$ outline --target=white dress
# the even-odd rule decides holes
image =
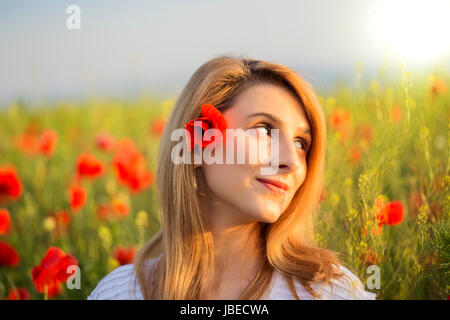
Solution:
[[[133,264],[128,264],[116,268],[102,279],[88,297],[87,300],[143,300],[143,298],[138,281],[136,281],[136,290],[134,291],[134,287],[135,273]],[[331,280],[334,286],[317,284],[312,286],[315,291],[321,294],[321,300],[376,300],[376,294],[364,290],[364,286],[358,277],[345,267],[341,265],[340,269],[352,279],[351,283],[345,280],[339,279],[335,279]],[[288,287],[287,283],[279,271],[275,271],[269,289],[262,300],[295,300]],[[297,294],[301,300],[313,300],[314,298],[296,279],[295,281]],[[157,261],[159,257],[148,260],[149,266]]]

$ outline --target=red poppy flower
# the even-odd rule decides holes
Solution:
[[[98,219],[103,220],[107,219],[110,215],[110,213],[112,210],[110,205],[108,204],[99,204],[97,208],[97,215]]]
[[[15,137],[14,142],[15,146],[20,150],[26,154],[31,155],[35,155],[37,152],[38,138],[35,134],[25,133]]]
[[[154,176],[152,172],[144,168],[117,165],[118,169],[117,170],[120,182],[124,184],[129,188],[131,192],[136,193],[141,191],[151,186],[154,180]]]
[[[45,130],[41,135],[40,140],[39,138],[38,148],[41,153],[47,156],[51,156],[54,152],[58,140],[58,136],[56,132],[52,130]]]
[[[150,124],[150,132],[158,136],[161,136],[163,132],[166,122],[166,120],[162,118],[155,118]]]
[[[433,83],[431,90],[434,95],[445,95],[448,91],[447,85],[445,81],[444,80],[440,78],[436,78]]]
[[[215,108],[212,104],[206,104],[201,106],[202,116],[189,121],[190,122],[185,123],[185,128],[189,134],[187,134],[187,142],[189,151],[194,150],[196,144],[197,145],[202,148],[204,148],[211,144],[212,148],[216,145],[218,141],[215,141],[215,137],[205,131],[211,128],[219,130],[222,134],[224,141],[226,136],[226,130],[228,126],[226,119],[219,110]]]
[[[116,144],[116,142],[113,136],[107,133],[99,133],[97,136],[96,140],[97,146],[100,149],[106,151],[110,151],[114,149]]]
[[[145,159],[136,148],[133,141],[127,138],[119,141],[113,161],[113,165],[117,177],[120,182],[128,186],[131,191],[135,193],[143,190],[151,185],[153,181],[153,173],[146,168]]]
[[[366,146],[370,144],[373,138],[374,134],[374,130],[372,126],[370,124],[364,123],[365,124],[360,124],[356,126],[354,133],[357,139],[363,141]]]
[[[61,210],[55,214],[55,219],[57,224],[59,224],[63,227],[67,227],[70,223],[71,222],[71,218],[68,212],[64,210]]]
[[[0,202],[8,198],[17,199],[22,193],[22,184],[18,176],[15,168],[11,164],[6,166],[0,167]]]
[[[87,195],[86,191],[84,189],[81,185],[77,184],[73,184],[70,188],[69,193],[69,200],[72,210],[77,211],[81,209],[84,205],[86,201]]]
[[[352,146],[350,150],[350,161],[356,165],[360,163],[362,158],[362,151],[360,147],[355,145],[356,146]]]
[[[81,177],[96,178],[103,174],[105,170],[105,165],[100,161],[96,159],[93,155],[87,154],[81,154],[78,158],[76,166],[77,172],[80,178]]]
[[[12,288],[9,290],[9,294],[6,300],[30,300],[31,298],[30,294],[28,290],[24,288]]]
[[[397,104],[395,104],[392,108],[390,112],[390,118],[392,122],[401,122],[403,116],[403,112],[401,107]]]
[[[0,209],[0,235],[3,235],[8,233],[11,227],[11,220],[9,211],[5,209]]]
[[[113,255],[114,259],[118,261],[120,265],[123,265],[132,263],[135,255],[135,248],[132,246],[128,247],[130,248],[125,248],[121,246],[119,246],[114,250]]]
[[[124,138],[119,141],[116,148],[116,153],[114,159],[114,163],[118,163],[122,164],[126,166],[137,166],[142,165],[144,158],[136,147],[133,140],[129,138]]]
[[[374,236],[379,236],[382,232],[382,225],[377,225],[373,227],[371,231]],[[364,239],[366,236],[366,226],[363,226],[361,230],[362,236]]]
[[[59,210],[54,216],[56,224],[55,231],[55,236],[59,237],[67,228],[71,222],[71,218],[70,214],[67,211],[63,210]]]
[[[72,265],[78,265],[77,260],[72,255],[68,254],[67,255],[60,249],[56,247],[50,247],[39,265],[34,267],[32,270],[32,279],[38,293],[45,293],[45,288],[47,285],[48,295],[49,298],[53,297],[61,292],[61,283],[66,281],[71,276],[67,272],[67,268]]]
[[[380,225],[388,224],[390,226],[396,225],[402,222],[404,216],[403,209],[403,205],[401,201],[396,200],[388,203],[380,212],[377,217]]]
[[[367,265],[376,265],[380,263],[381,261],[380,257],[370,248],[368,248],[366,252],[362,253],[359,258],[361,262],[365,263]]]
[[[351,112],[345,109],[337,109],[332,112],[332,113],[330,117],[330,122],[331,126],[333,129],[341,134],[343,140],[344,140],[349,136],[351,127]]]
[[[3,241],[0,241],[0,266],[2,266],[17,267],[20,261],[20,258],[18,254],[14,248],[9,244]]]
[[[135,168],[132,167],[127,169],[127,178],[126,178],[128,186],[129,186],[132,192],[138,192],[148,187],[152,184],[154,177],[153,173],[147,169],[143,169]]]
[[[122,216],[127,216],[130,210],[127,204],[123,201],[119,199],[114,199],[112,205],[116,212]]]
[[[111,218],[112,219],[117,219],[117,220],[125,217],[129,214],[130,210],[129,206],[126,202],[119,198],[115,198],[111,203],[105,204],[100,204],[97,209],[97,215],[100,220],[103,220]]]

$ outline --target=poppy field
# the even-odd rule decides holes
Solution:
[[[131,263],[137,251],[160,227],[155,179],[158,146],[162,132],[176,97],[157,99],[143,95],[133,100],[124,100],[93,97],[83,101],[64,101],[31,105],[19,100],[0,107],[0,299],[86,299],[101,278],[120,265]],[[377,299],[447,299],[450,293],[449,268],[449,145],[448,141],[450,109],[449,76],[442,73],[415,75],[405,71],[397,78],[377,77],[354,87],[338,83],[332,91],[317,92],[326,116],[328,135],[325,177],[325,184],[315,216],[317,242],[321,246],[335,250],[343,261],[350,265],[364,283],[368,279],[367,266],[379,265],[381,280],[379,289],[366,289],[377,294]],[[66,282],[73,274],[67,273],[67,266],[78,265],[79,285],[70,289]]]

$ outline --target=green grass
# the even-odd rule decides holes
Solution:
[[[431,89],[436,80],[421,76],[414,76],[405,71],[398,80],[387,80],[381,77],[355,89],[341,84],[330,92],[317,92],[327,118],[328,138],[325,197],[315,215],[317,239],[320,245],[337,251],[342,259],[354,269],[364,283],[367,278],[367,263],[359,257],[369,249],[380,258],[381,289],[376,290],[379,299],[446,299],[449,294],[449,150],[448,139],[450,94],[443,92],[434,94]],[[0,110],[0,165],[14,164],[24,187],[24,192],[17,201],[10,201],[2,206],[11,212],[13,227],[9,234],[0,236],[0,239],[13,245],[22,258],[18,267],[0,267],[0,297],[6,297],[11,286],[28,288],[33,299],[43,299],[44,295],[36,292],[31,277],[31,269],[39,263],[50,246],[56,246],[78,258],[81,270],[81,290],[69,290],[65,287],[62,294],[54,299],[85,299],[101,278],[118,265],[111,256],[113,248],[119,245],[134,245],[138,247],[160,228],[154,186],[138,194],[133,194],[117,181],[111,168],[100,178],[83,184],[88,191],[87,204],[76,214],[71,213],[73,220],[66,232],[58,238],[44,226],[45,218],[56,210],[64,209],[71,211],[66,192],[73,174],[75,162],[80,153],[90,153],[107,164],[111,164],[112,154],[96,149],[95,138],[100,131],[108,132],[117,138],[131,137],[146,160],[147,167],[155,173],[159,136],[148,132],[152,119],[169,114],[173,100],[155,101],[147,98],[134,101],[121,101],[96,98],[83,102],[62,102],[52,105],[30,106],[15,102]],[[14,146],[13,138],[22,133],[31,124],[40,130],[53,128],[58,134],[58,144],[52,157],[28,156]],[[399,200],[404,204],[405,217],[399,225],[384,228],[378,237],[369,231],[367,237],[362,237],[361,228],[366,225],[370,230],[373,219],[375,198],[384,195],[388,201]],[[96,216],[96,206],[119,194],[129,199],[131,212],[127,217],[118,221],[99,221]],[[330,120],[336,109],[348,110],[352,118],[344,124],[349,131],[346,137],[342,135],[342,128],[335,128]],[[374,132],[369,142],[359,139],[355,129],[362,124]],[[423,201],[421,207],[415,207],[410,199],[412,193],[418,193]],[[360,148],[361,158],[351,161],[351,148]],[[394,105],[403,115],[395,122],[391,113]],[[137,219],[140,210],[147,212],[147,224]],[[448,84],[448,76],[440,73],[439,78]]]

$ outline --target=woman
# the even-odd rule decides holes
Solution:
[[[134,263],[117,268],[101,280],[88,299],[375,299],[376,294],[366,292],[360,280],[348,269],[344,267],[335,253],[317,246],[313,236],[312,214],[318,204],[323,184],[323,174],[326,146],[326,124],[323,112],[311,87],[297,73],[285,66],[265,61],[225,56],[220,56],[207,62],[196,71],[182,92],[165,127],[160,146],[156,181],[159,193],[162,228],[139,252]],[[268,147],[277,142],[278,162],[271,175],[263,175],[261,168],[267,164],[262,156],[254,163],[225,162],[221,163],[193,162],[194,156],[203,148],[202,141],[215,147],[212,154],[238,138],[198,139],[190,133],[207,133],[197,128],[208,129],[208,125],[222,131],[242,129],[245,135],[251,129],[257,130],[257,142],[263,141]],[[180,163],[174,162],[174,152],[179,141],[173,141],[172,132],[185,127],[187,151],[183,156],[191,161]],[[243,146],[246,155],[251,154],[249,143]],[[278,141],[270,138],[276,128]]]

